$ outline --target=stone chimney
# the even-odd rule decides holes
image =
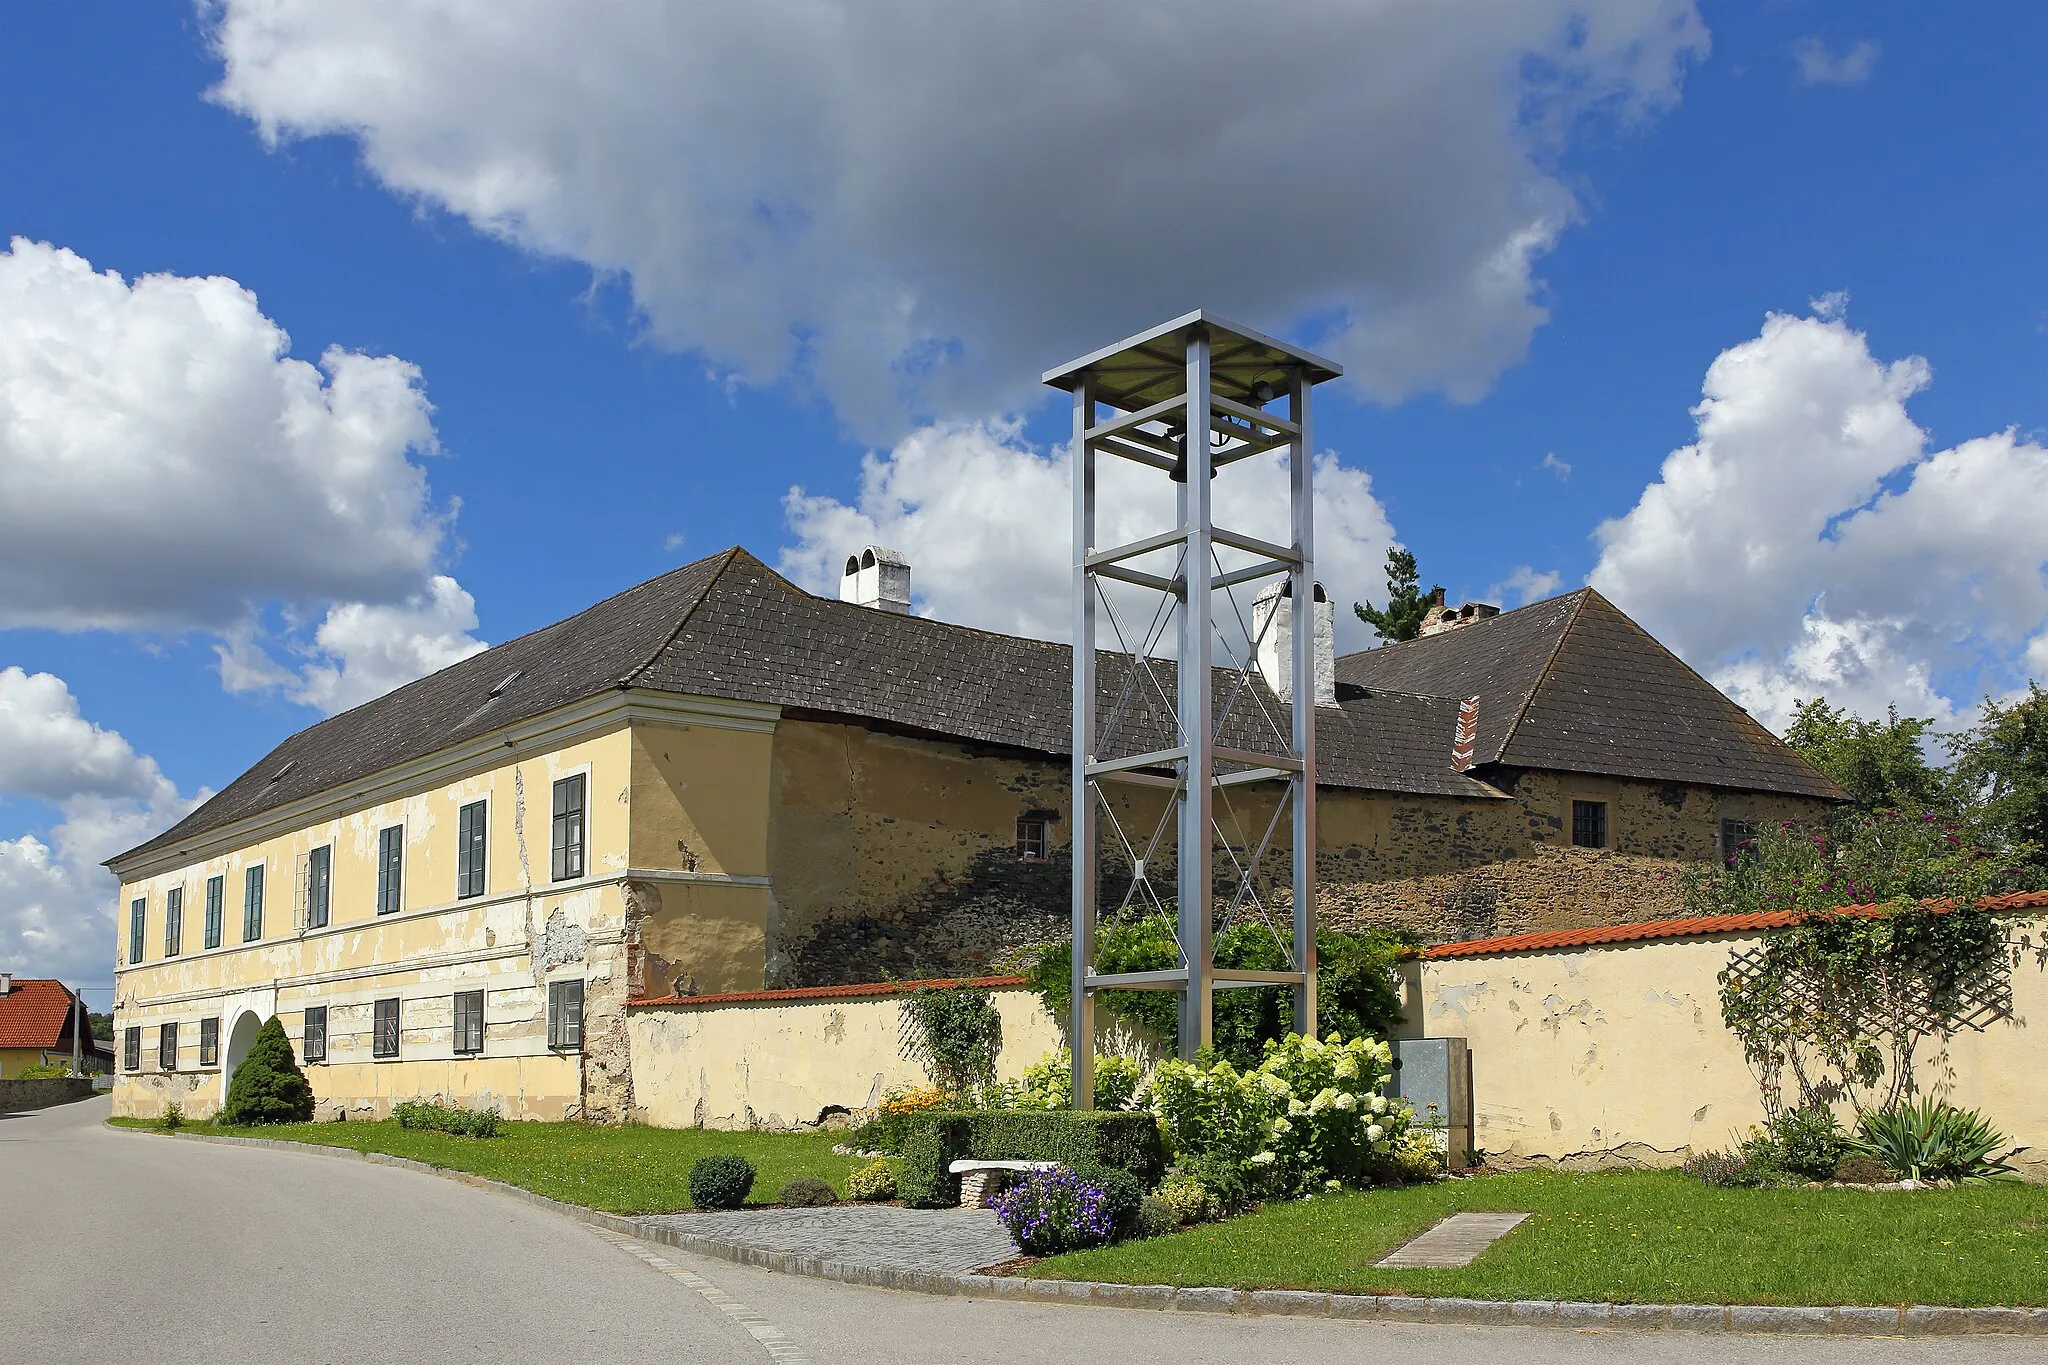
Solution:
[[[1500,607],[1472,601],[1456,608],[1445,604],[1445,590],[1440,587],[1434,590],[1429,607],[1420,630],[1420,635],[1426,637],[1468,625],[1475,621],[1500,615]]]
[[[12,972],[0,972],[0,996],[6,996],[12,992]]]
[[[901,614],[910,612],[910,563],[899,551],[876,546],[870,546],[847,559],[840,587],[840,600]]]
[[[1268,588],[1254,600],[1252,630],[1259,642],[1256,663],[1268,686],[1283,699],[1291,695],[1293,659],[1291,583],[1284,581]],[[1314,662],[1313,699],[1316,706],[1336,705],[1334,611],[1322,584],[1316,583],[1314,591]]]

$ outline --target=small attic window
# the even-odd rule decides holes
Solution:
[[[293,770],[296,764],[296,759],[288,761],[274,773],[270,781],[274,783],[282,779]]]
[[[514,670],[492,688],[487,695],[489,699],[495,699],[502,695],[509,687],[519,679],[524,670]]]

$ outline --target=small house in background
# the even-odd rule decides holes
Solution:
[[[1071,651],[1065,646],[916,616],[911,562],[871,546],[849,555],[837,597],[807,593],[740,548],[694,562],[296,733],[170,830],[109,862],[122,882],[116,946],[116,1113],[211,1112],[262,1022],[280,1018],[329,1117],[385,1114],[395,1100],[428,1095],[532,1118],[722,1115],[698,1090],[715,1068],[675,1064],[693,1027],[676,1013],[716,997],[988,974],[1014,948],[1062,937],[1069,922]],[[1507,612],[1460,608],[1420,640],[1337,658],[1329,593],[1313,601],[1320,916],[1335,928],[1404,924],[1430,943],[1630,921],[1680,912],[1677,869],[1722,854],[1728,830],[1824,813],[1840,790],[1590,589]],[[1242,672],[1217,670],[1223,743],[1255,750],[1267,725],[1285,734],[1294,603],[1272,596],[1246,604],[1261,644]],[[1262,880],[1267,905],[1285,904],[1292,852],[1283,828],[1257,857],[1277,796],[1248,781],[1218,797],[1216,863]],[[1173,663],[1103,652],[1096,663],[1103,714],[1120,706],[1144,753],[1172,749]],[[1145,870],[1155,886],[1172,880],[1145,841],[1164,811],[1158,787],[1120,785],[1104,829],[1105,908]],[[828,1056],[735,1061],[747,1075],[835,1066]]]
[[[16,1079],[29,1067],[74,1064],[74,1032],[77,1040],[77,1063],[86,1075],[113,1071],[113,1058],[104,1043],[91,1037],[87,1011],[77,995],[57,980],[19,977],[0,972],[0,1079]]]

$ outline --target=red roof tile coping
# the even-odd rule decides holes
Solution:
[[[688,996],[673,996],[629,999],[628,1007],[659,1006],[692,1006],[749,1003],[797,1003],[816,1000],[887,996],[927,988],[998,988],[1022,986],[1026,979],[1016,975],[996,975],[972,978],[939,979],[870,983]]]
[[[1422,957],[1431,960],[1730,933],[1750,933],[1789,927],[1811,912],[1780,911],[1662,920],[1581,929],[1530,933],[1441,945],[1424,950]],[[1983,898],[1976,903],[1981,910],[2002,911],[2048,908],[2048,892],[2036,891]],[[1876,917],[1886,908],[1875,904],[1836,908],[1830,914],[1864,918]],[[1946,903],[1935,903],[1937,909],[1946,908]]]

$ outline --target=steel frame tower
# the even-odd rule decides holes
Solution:
[[[1336,363],[1198,310],[1044,374],[1044,381],[1073,395],[1074,447],[1072,1041],[1074,1104],[1092,1108],[1095,992],[1105,989],[1171,991],[1181,996],[1178,1050],[1186,1058],[1211,1042],[1214,990],[1234,987],[1292,985],[1296,1031],[1315,1030],[1315,751],[1311,389],[1343,372]],[[1172,828],[1178,966],[1167,970],[1103,975],[1094,970],[1104,820],[1132,866],[1129,889],[1114,913],[1168,909],[1148,873]],[[1221,970],[1213,964],[1218,846],[1228,856],[1226,925],[1242,912],[1259,915],[1283,938],[1258,889],[1261,867],[1283,814],[1291,814],[1292,910],[1285,971]],[[1174,482],[1176,517],[1172,529],[1098,550],[1097,458],[1103,453],[1133,462]],[[1230,464],[1284,450],[1289,478],[1291,545],[1275,544],[1216,523],[1211,480]],[[1273,609],[1255,631],[1236,599],[1235,588],[1284,575],[1292,604],[1291,679],[1284,727],[1252,678],[1261,637],[1281,615]],[[1262,836],[1243,858],[1216,821],[1215,802],[1246,783],[1256,792],[1284,783]],[[1159,821],[1141,846],[1130,837],[1107,788],[1146,787],[1165,794]],[[1124,599],[1152,602],[1148,625],[1134,631],[1105,588],[1110,581]],[[1155,648],[1174,629],[1171,698]],[[1116,652],[1098,656],[1099,626],[1108,622]],[[1233,669],[1219,679],[1213,656],[1220,645]],[[1265,410],[1280,397],[1288,402],[1284,418]],[[1219,592],[1235,620],[1216,613]]]

